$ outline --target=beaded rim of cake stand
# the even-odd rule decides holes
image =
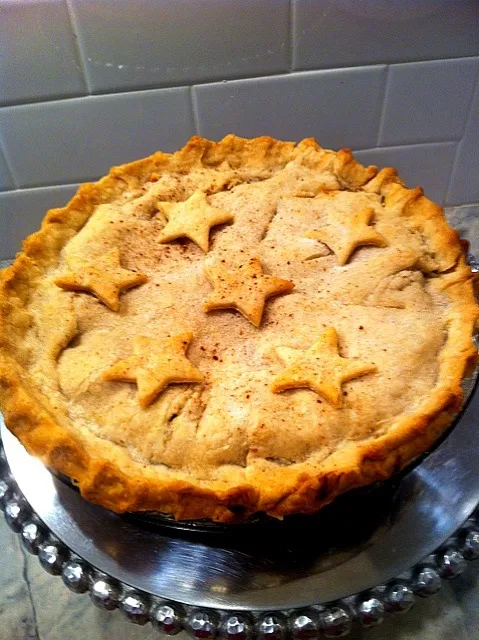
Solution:
[[[196,639],[211,640],[217,637],[229,640],[287,640],[311,640],[322,637],[331,638],[347,636],[356,622],[365,629],[380,624],[386,615],[409,612],[417,598],[429,597],[440,590],[443,579],[449,580],[463,574],[469,560],[479,559],[479,507],[444,545],[408,571],[386,584],[338,601],[306,608],[267,612],[261,611],[240,612],[195,607],[161,599],[133,588],[96,569],[65,546],[48,528],[31,508],[11,475],[3,448],[0,443],[0,507],[10,528],[19,535],[23,547],[30,553],[37,556],[44,570],[54,576],[60,576],[65,585],[73,592],[80,594],[88,592],[94,605],[105,610],[120,609],[129,622],[139,625],[150,623],[159,631],[172,636],[184,630]]]

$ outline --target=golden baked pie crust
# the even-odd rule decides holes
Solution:
[[[363,168],[347,149],[336,153],[322,148],[311,138],[296,144],[264,137],[248,140],[231,135],[218,143],[195,137],[175,155],[162,153],[116,168],[97,183],[83,185],[66,207],[48,211],[40,230],[25,240],[22,251],[0,277],[0,406],[7,425],[29,451],[53,469],[74,479],[85,498],[118,512],[152,510],[170,513],[179,519],[208,517],[221,522],[238,522],[260,509],[274,516],[313,512],[346,490],[388,478],[428,448],[448,426],[462,404],[461,380],[478,353],[471,340],[478,315],[472,280],[457,233],[446,224],[441,208],[423,196],[422,189],[407,189],[392,169]],[[304,201],[322,203],[340,193],[358,194],[358,202],[368,198],[385,216],[381,229],[392,230],[390,238],[369,226],[373,218],[369,208],[351,212],[348,247],[337,230],[342,220],[331,218],[329,230],[320,223],[302,233],[306,243],[317,237],[318,254],[302,255],[304,241],[288,239],[278,248],[271,239],[265,250],[269,263],[288,264],[277,251],[290,251],[288,243],[297,243],[296,258],[313,274],[322,260],[331,276],[331,295],[338,305],[366,305],[400,315],[405,307],[419,318],[425,285],[439,315],[443,337],[429,375],[435,377],[429,393],[368,437],[348,434],[318,462],[308,463],[309,452],[292,462],[276,455],[270,440],[271,456],[244,457],[244,463],[229,463],[221,452],[204,459],[209,471],[201,472],[202,459],[183,469],[163,462],[148,464],[124,442],[111,440],[103,433],[75,427],[76,407],[69,395],[67,410],[54,394],[47,393],[62,355],[79,334],[83,314],[117,314],[119,324],[132,305],[140,290],[149,274],[128,265],[118,265],[110,307],[119,311],[107,310],[90,295],[67,293],[51,298],[46,293],[70,270],[61,253],[80,232],[99,207],[112,203],[133,204],[136,216],[143,206],[161,211],[161,202],[178,202],[172,183],[179,182],[183,201],[199,190],[211,197],[226,193],[250,193],[248,184],[266,184],[281,172],[295,171],[288,179],[295,189],[281,193],[301,219]],[[287,286],[280,297],[266,300],[270,314],[258,328],[251,323],[250,331],[265,331],[301,294],[301,287]],[[274,402],[296,402],[295,407],[310,406],[315,391],[275,386],[271,375],[265,393],[274,394]],[[320,327],[308,344],[277,343],[264,356],[277,377],[286,367],[275,354],[277,346],[308,351],[327,329],[335,329],[334,317],[327,327]],[[214,311],[207,299],[198,312],[249,325],[249,321],[234,310]],[[394,246],[394,225],[405,225],[416,247]],[[211,222],[237,224],[225,206],[215,202]],[[353,354],[352,361],[372,378],[380,367]],[[353,388],[350,415],[361,413],[360,386]],[[201,254],[210,247],[203,228],[199,249],[187,244],[174,244]],[[226,423],[221,411],[206,436],[211,439]],[[274,281],[289,283],[288,274],[269,269]],[[214,247],[224,228],[212,227],[209,242]],[[289,426],[291,441],[309,436],[295,433],[294,420]],[[126,358],[133,353],[131,341],[126,341],[122,352]],[[152,199],[144,189],[146,184],[159,186]],[[343,332],[342,342],[352,345],[355,341]],[[366,229],[365,242],[358,241],[361,226]],[[222,472],[218,477],[214,472],[215,455]],[[336,408],[322,407],[321,411],[341,411],[339,400]],[[168,246],[160,230],[158,244]],[[263,444],[256,430],[253,442]],[[334,282],[341,282],[341,291],[334,289]],[[127,386],[127,382],[99,383]],[[200,260],[209,260],[208,251]],[[148,221],[151,212],[140,219]]]

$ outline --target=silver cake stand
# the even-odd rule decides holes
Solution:
[[[2,424],[3,449],[0,454],[0,503],[11,528],[19,534],[26,549],[37,556],[48,573],[61,576],[67,587],[78,594],[88,591],[94,604],[108,610],[120,608],[130,622],[142,625],[151,622],[157,629],[172,635],[185,628],[195,638],[280,639],[290,637],[300,640],[348,635],[354,621],[367,628],[379,624],[387,613],[406,612],[413,606],[416,597],[427,597],[440,589],[441,581],[461,574],[468,560],[479,558],[479,472],[479,392],[473,389],[455,427],[437,447],[398,479],[375,487],[350,492],[315,516],[295,516],[280,522],[266,519],[244,525],[178,524],[153,516],[149,518],[117,515],[83,500],[77,491],[53,476],[41,463],[31,457]]]

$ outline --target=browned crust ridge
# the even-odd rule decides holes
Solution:
[[[250,484],[219,490],[172,478],[155,481],[119,447],[93,436],[85,438],[72,430],[30,378],[24,355],[18,346],[30,328],[31,319],[27,309],[32,292],[47,270],[56,267],[62,249],[87,221],[97,206],[140,184],[152,174],[167,171],[187,172],[194,166],[215,167],[226,162],[230,167],[257,166],[271,169],[280,168],[300,154],[304,162],[316,166],[326,152],[311,138],[297,144],[262,137],[249,140],[230,135],[217,143],[195,136],[176,154],[156,153],[150,157],[112,169],[108,175],[95,183],[82,185],[66,207],[48,211],[39,231],[26,238],[13,264],[0,273],[0,407],[8,427],[30,452],[51,468],[72,478],[85,498],[116,512],[153,510],[166,512],[178,519],[210,518],[220,522],[240,522],[259,509],[277,518],[292,513],[312,513],[345,491],[386,479],[426,451],[447,428],[461,406],[463,396],[461,381],[478,354],[471,339],[479,314],[474,294],[472,273],[466,262],[458,234],[447,225],[441,208],[426,198],[420,188],[407,189],[392,168],[364,167],[355,160],[350,150],[344,149],[336,153],[333,164],[336,177],[345,188],[376,193],[382,197],[386,206],[400,206],[414,228],[425,237],[438,265],[435,285],[449,297],[450,305],[447,335],[441,352],[438,383],[431,397],[416,413],[404,416],[384,435],[358,443],[351,443],[329,456],[318,473],[310,474],[287,468],[258,470]]]

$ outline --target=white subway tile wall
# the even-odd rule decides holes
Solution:
[[[87,75],[94,93],[123,89],[166,86],[236,77],[260,75],[287,71],[289,67],[289,0],[154,0],[71,0]]]
[[[454,161],[457,143],[452,142],[438,143],[377,148],[360,151],[355,154],[357,159],[365,165],[371,164],[379,166],[391,166],[397,169],[402,180],[411,188],[421,185],[428,197],[437,202],[443,203],[448,187],[449,179]]]
[[[377,139],[386,79],[386,66],[377,66],[299,73],[261,78],[206,84],[193,87],[193,99],[199,134],[216,140],[231,132],[246,136],[270,135],[276,137],[297,140],[311,136],[316,137],[324,147],[336,147],[347,146],[358,149],[375,145]]]
[[[451,204],[459,204],[479,201],[479,84],[470,110],[468,122],[461,141],[459,143],[455,164],[451,179],[447,200]]]
[[[20,249],[23,239],[28,235],[39,229],[44,213],[49,209],[63,206],[74,194],[79,184],[49,187],[45,187],[29,189],[22,189],[0,193],[0,260],[5,260],[12,256],[14,251]]]
[[[479,201],[479,2],[475,0],[374,0],[168,0],[0,0],[0,239],[0,259],[9,259],[20,247],[23,236],[37,228],[46,209],[64,204],[75,190],[73,183],[99,178],[111,166],[160,150],[173,151],[195,133],[217,139],[230,132],[246,136],[268,134],[290,140],[314,135],[325,148],[351,147],[362,162],[396,166],[407,185],[422,185],[427,195],[441,204],[467,204]]]
[[[3,141],[15,183],[20,187],[47,185],[92,180],[108,171],[111,166],[151,154],[157,150],[172,151],[183,145],[194,132],[194,127],[188,87],[96,96],[0,108],[0,135]]]
[[[86,85],[81,70],[73,32],[71,28],[67,6],[64,0],[18,1],[7,0],[0,3],[0,104],[11,104],[53,99],[69,96],[86,94]]]
[[[293,69],[313,69],[368,64],[478,56],[479,8],[478,0],[293,0]]]
[[[384,105],[384,115],[379,141],[380,146],[395,144],[411,144],[436,141],[459,140],[463,134],[479,72],[479,58],[464,58],[392,65],[389,71],[388,84]]]

